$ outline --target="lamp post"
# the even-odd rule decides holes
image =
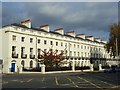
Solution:
[[[116,55],[117,63],[119,66],[118,54],[118,41],[116,37]]]

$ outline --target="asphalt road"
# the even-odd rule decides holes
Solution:
[[[66,73],[50,74],[24,74],[8,75],[3,75],[2,80],[2,86],[3,90],[7,90],[12,89],[16,90],[26,88],[23,90],[36,90],[42,88],[80,88],[80,90],[84,89],[89,90],[120,90],[120,80],[119,75],[120,77],[120,72],[115,73],[111,73],[95,72],[85,72],[85,73],[80,72],[78,73]]]

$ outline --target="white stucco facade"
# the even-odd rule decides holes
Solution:
[[[49,25],[45,25],[40,27],[41,28],[32,28],[31,25],[31,21],[26,21],[28,22],[23,22],[19,24],[13,24],[3,27],[0,31],[0,35],[3,37],[0,37],[1,41],[0,39],[0,58],[3,59],[3,73],[7,73],[11,72],[11,68],[15,67],[13,72],[17,72],[17,68],[22,67],[20,66],[27,68],[36,68],[39,62],[36,62],[34,58],[39,59],[38,56],[38,49],[45,50],[45,49],[48,50],[52,47],[53,50],[57,50],[56,49],[60,52],[60,51],[65,49],[66,46],[66,52],[67,51],[66,55],[67,57],[66,59],[69,63],[69,61],[73,61],[75,62],[75,66],[90,66],[91,64],[91,60],[94,65],[95,66],[99,66],[100,63],[102,66],[107,65],[117,65],[117,61],[110,59],[112,58],[106,51],[104,47],[104,46],[106,43],[107,42],[100,40],[102,39],[95,38],[91,36],[86,36],[82,34],[77,34],[76,36],[75,32],[68,32],[65,34],[63,29],[61,28],[54,31],[54,32],[49,30]],[[30,58],[30,47],[31,48],[32,56],[34,57]],[[23,57],[21,57],[21,52],[23,52]],[[24,48],[24,50],[20,50],[23,48]],[[32,66],[30,66],[31,64],[29,63],[32,63]],[[14,54],[12,57],[12,53]],[[68,65],[70,64],[65,64]],[[22,40],[23,38],[23,42]],[[52,41],[52,45],[51,43]],[[14,50],[13,48],[14,46]]]

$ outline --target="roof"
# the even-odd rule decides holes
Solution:
[[[31,27],[32,28],[28,28],[27,26],[20,24],[16,23],[12,23],[14,24],[3,26],[4,27],[11,26],[11,25],[20,27],[30,29],[32,29],[36,31],[39,31],[48,33],[55,34],[63,36],[68,36],[66,37],[74,38],[87,41],[92,41],[88,39],[87,38],[85,39],[79,37],[75,37],[65,34],[63,35],[59,33],[52,31],[48,32],[43,29]],[[94,41],[95,42],[105,44],[104,42],[100,42]],[[75,32],[73,31],[69,32],[67,33],[70,33]],[[92,36],[85,36],[88,37],[94,37]],[[83,34],[77,34],[80,35],[85,35]],[[95,39],[99,39],[101,38],[97,38]],[[47,24],[46,26],[48,26]],[[44,24],[44,26],[45,26],[45,25]],[[59,29],[60,29],[60,28],[59,27]],[[62,29],[62,28],[61,27],[61,29]]]
[[[59,29],[55,29],[55,31],[63,30],[63,28],[57,28]]]
[[[65,32],[68,33],[76,33],[73,31],[69,31],[71,32]]]
[[[41,25],[40,28],[45,27],[50,25],[46,24],[45,25]]]
[[[31,22],[29,18],[28,20],[23,21],[20,23],[24,23]]]
[[[77,34],[77,36],[81,36],[86,34]]]

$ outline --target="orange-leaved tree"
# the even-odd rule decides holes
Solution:
[[[47,67],[59,67],[63,64],[67,62],[65,61],[66,47],[63,51],[62,49],[59,53],[57,49],[54,51],[52,51],[54,50],[50,48],[48,51],[44,50],[45,51],[41,50],[42,54],[41,52],[40,56],[41,60],[39,61]]]

